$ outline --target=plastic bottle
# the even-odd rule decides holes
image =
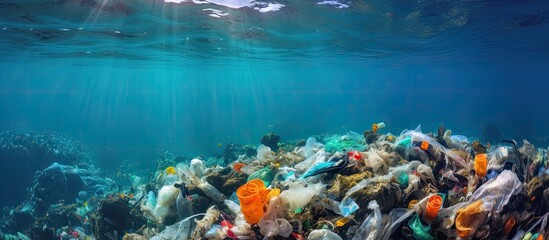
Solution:
[[[247,181],[249,182],[254,179],[259,179],[263,181],[266,186],[269,186],[274,177],[273,171],[271,170],[270,166],[267,166],[255,172],[248,177]]]
[[[433,194],[435,195],[430,196],[423,214],[423,219],[428,222],[432,221],[433,220],[437,217],[438,213],[439,210],[442,205],[443,201],[442,197],[437,194]]]

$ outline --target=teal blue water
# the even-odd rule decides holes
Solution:
[[[246,2],[248,6],[231,8],[217,0],[200,4],[189,2],[177,4],[154,0],[122,1],[71,0],[51,1],[24,1],[0,0],[0,123],[26,126],[37,131],[58,131],[81,140],[101,157],[109,158],[109,164],[130,161],[154,162],[160,150],[168,150],[190,156],[211,156],[222,150],[217,144],[233,142],[257,145],[262,134],[275,130],[285,140],[307,138],[310,134],[361,132],[375,122],[385,121],[388,131],[396,134],[421,124],[426,131],[434,131],[441,122],[458,134],[479,137],[488,124],[497,124],[505,138],[528,139],[543,148],[548,144],[546,93],[549,86],[549,55],[548,2],[542,1],[340,1],[335,5],[324,4],[320,1],[296,1]],[[260,12],[268,3],[285,5],[276,11]]]

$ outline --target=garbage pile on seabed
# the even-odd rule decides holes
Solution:
[[[549,177],[547,150],[536,148],[525,139],[520,149],[514,140],[504,141],[498,145],[483,144],[452,133],[442,125],[436,134],[424,134],[419,127],[414,130],[405,130],[398,136],[380,133],[384,123],[374,125],[362,135],[352,132],[342,136],[332,136],[322,139],[309,138],[304,145],[282,146],[276,153],[263,144],[258,147],[256,156],[249,157],[242,155],[226,167],[214,166],[207,169],[205,162],[197,158],[166,169],[157,179],[159,192],[150,191],[139,205],[149,221],[148,227],[137,234],[126,234],[125,239],[378,239],[536,239],[548,239]]]

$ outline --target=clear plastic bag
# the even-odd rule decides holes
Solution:
[[[288,221],[283,218],[284,214],[284,207],[279,197],[273,197],[270,201],[269,206],[265,214],[258,223],[261,232],[265,237],[265,239],[273,237],[279,235],[285,238],[289,237],[292,231],[292,227]]]
[[[327,229],[319,229],[311,231],[307,238],[307,240],[342,240],[342,238],[333,232]]]
[[[493,211],[501,212],[506,204],[508,203],[511,196],[515,195],[521,192],[523,183],[520,181],[515,173],[508,170],[505,170],[494,179],[480,186],[472,195],[469,202],[473,202],[482,199],[489,202],[494,202],[493,209],[488,209]]]
[[[368,208],[372,210],[372,212],[364,221],[353,237],[353,240],[365,240],[363,239],[369,240],[378,239],[382,235],[381,228],[382,220],[383,222],[381,211],[377,202],[374,200],[369,202]]]

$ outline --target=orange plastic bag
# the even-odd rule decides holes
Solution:
[[[458,236],[462,238],[466,238],[472,236],[476,232],[477,228],[483,224],[487,216],[487,212],[484,212],[483,201],[481,199],[472,203],[466,207],[457,210],[456,215],[455,224]]]

